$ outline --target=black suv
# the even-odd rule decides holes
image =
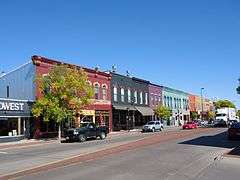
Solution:
[[[81,128],[75,128],[69,129],[65,131],[65,138],[67,142],[77,141],[82,142],[86,141],[89,138],[95,138],[95,139],[99,137],[102,140],[106,138],[109,131],[107,126],[103,126],[97,127],[96,126],[94,123],[90,122],[85,122],[81,123]]]

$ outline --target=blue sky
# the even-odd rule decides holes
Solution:
[[[29,0],[13,1],[1,0],[0,5],[0,71],[8,71],[30,60],[31,56],[35,54],[40,55],[90,67],[100,66],[103,70],[110,69],[112,64],[116,64],[118,72],[124,73],[127,69],[134,75],[161,84],[193,93],[199,94],[201,86],[205,88],[204,95],[213,98],[224,98],[232,100],[240,106],[240,98],[235,91],[240,73],[240,0],[134,0],[68,0],[47,0],[35,1]]]

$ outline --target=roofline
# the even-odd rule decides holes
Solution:
[[[32,58],[33,63],[36,64],[37,62],[38,61],[39,61],[50,64],[55,65],[66,65],[72,67],[70,66],[74,66],[78,68],[81,68],[87,72],[100,74],[101,75],[111,77],[111,74],[110,74],[100,71],[92,69],[77,65],[74,64],[66,63],[63,61],[56,60],[44,57],[43,56],[33,55]]]
[[[168,87],[164,86],[162,86],[163,89],[167,89],[181,93],[188,95],[189,95],[189,93],[179,90]]]
[[[0,100],[9,101],[23,102],[36,102],[33,100],[22,100],[16,99],[2,98],[0,96]]]
[[[157,84],[151,83],[150,81],[150,85],[162,88],[162,86]]]
[[[2,78],[16,71],[29,64],[33,62],[29,61],[28,62],[23,64],[12,70],[8,72],[1,75],[0,74],[0,78]]]

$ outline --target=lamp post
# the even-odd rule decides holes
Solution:
[[[204,108],[203,101],[203,92],[204,88],[201,88],[201,119],[203,119],[203,112]]]

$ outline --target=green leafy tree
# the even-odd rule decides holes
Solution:
[[[81,69],[74,67],[69,67],[65,65],[59,65],[52,68],[47,76],[38,77],[35,82],[39,85],[42,96],[37,100],[32,109],[33,117],[43,117],[43,120],[48,122],[48,121],[52,120],[58,123],[59,131],[59,140],[61,137],[61,122],[67,119],[71,119],[77,115],[85,106],[91,104],[91,100],[93,96],[93,88],[89,84],[87,80],[87,74]]]
[[[235,104],[228,100],[220,100],[216,102],[215,101],[215,106],[217,109],[227,107],[232,108],[236,108],[236,106],[234,105]]]
[[[237,110],[237,116],[240,117],[240,110]]]
[[[214,111],[208,111],[207,116],[208,120],[213,120],[215,118],[216,114]]]
[[[198,117],[198,116],[197,112],[191,112],[190,115],[192,120],[196,120]]]
[[[160,119],[165,120],[169,120],[171,116],[171,110],[168,108],[164,106],[160,105],[159,105],[155,111],[156,114]]]

